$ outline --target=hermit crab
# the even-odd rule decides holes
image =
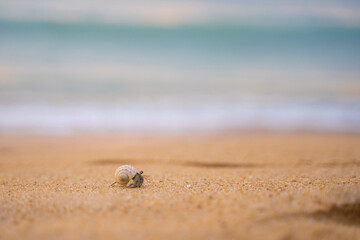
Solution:
[[[141,174],[144,172],[142,171],[141,171],[138,173],[135,168],[129,165],[125,165],[118,167],[115,172],[115,181],[109,186],[112,186],[117,183],[124,186],[131,188],[141,187],[141,186],[143,183],[143,178]],[[130,180],[131,179],[134,181],[128,185],[127,185]]]

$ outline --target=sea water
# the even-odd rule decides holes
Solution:
[[[258,129],[291,131],[295,130],[360,132],[360,29],[355,27],[308,26],[217,24],[196,24],[169,26],[151,26],[86,22],[21,21],[0,20],[0,133],[27,132],[31,133],[62,134],[87,131],[98,132],[201,132],[231,130],[249,130]]]

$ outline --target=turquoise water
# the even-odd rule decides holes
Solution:
[[[0,132],[24,131],[67,133],[75,131],[187,131],[199,128],[203,131],[231,129],[252,129],[299,130],[360,131],[360,28],[299,26],[295,27],[275,26],[210,25],[182,25],[170,28],[86,23],[72,23],[9,21],[2,20],[0,26]]]

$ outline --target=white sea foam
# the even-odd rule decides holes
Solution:
[[[295,101],[269,101],[265,102],[251,101],[240,101],[228,103],[212,102],[184,105],[186,104],[139,104],[135,105],[115,104],[85,104],[72,105],[28,104],[0,106],[0,133],[13,133],[20,132],[42,134],[69,134],[79,132],[94,132],[101,133],[112,132],[145,133],[163,132],[168,133],[210,132],[235,129],[240,130],[247,130],[262,129],[280,131],[292,131],[299,130],[360,132],[360,102],[335,102]]]

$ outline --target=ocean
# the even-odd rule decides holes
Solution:
[[[210,132],[234,130],[317,131],[360,132],[360,29],[355,27],[325,26],[248,25],[232,24],[187,24],[172,26],[161,26],[99,23],[88,21],[71,22],[0,20],[0,133],[70,134],[79,132],[176,133]]]

